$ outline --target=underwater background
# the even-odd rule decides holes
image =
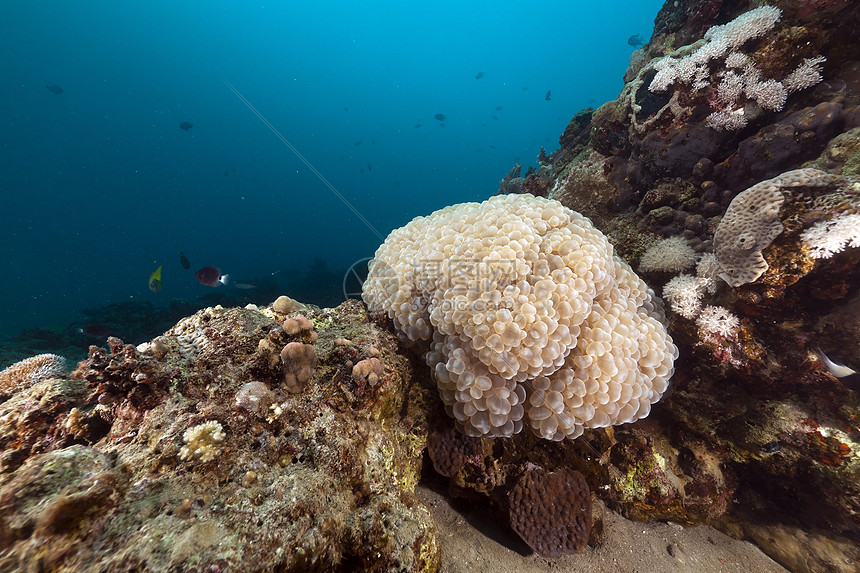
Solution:
[[[382,4],[277,7],[225,4],[0,7],[3,113],[0,176],[3,309],[0,313],[0,570],[379,571],[524,573],[565,570],[722,573],[857,572],[860,561],[860,45],[858,0],[666,0],[661,7],[618,3],[602,10],[555,4],[438,5],[408,9]],[[392,299],[386,264],[412,283]],[[501,280],[513,257],[522,283]],[[493,245],[494,256],[473,258],[479,244]],[[375,259],[357,301],[363,265]],[[426,264],[410,268],[416,245]]]
[[[4,3],[0,9],[5,32],[0,36],[0,150],[0,261],[2,305],[0,312],[0,340],[27,330],[68,335],[88,323],[107,324],[111,333],[136,344],[160,332],[124,332],[120,310],[178,307],[172,321],[210,303],[271,302],[279,293],[327,307],[342,301],[344,272],[356,261],[370,257],[390,230],[449,204],[487,199],[514,165],[533,166],[541,146],[549,153],[558,148],[558,136],[578,110],[614,99],[623,85],[622,74],[635,47],[627,41],[634,34],[648,41],[661,1],[630,1],[607,4],[571,2],[532,3],[519,1],[406,3],[388,2],[243,3],[227,2],[50,2]],[[195,280],[194,271],[209,264],[257,288],[207,287]],[[261,120],[269,122],[366,220],[366,225]],[[151,293],[146,280],[161,265],[163,290]],[[231,90],[230,85],[260,113],[261,119]],[[191,261],[189,270],[180,265],[180,250]]]

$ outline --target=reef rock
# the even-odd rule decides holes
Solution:
[[[0,571],[23,570],[33,567],[54,571],[103,570],[261,571],[356,570],[434,571],[438,563],[436,534],[429,513],[414,495],[425,439],[422,409],[425,391],[414,387],[410,363],[396,352],[396,339],[368,321],[361,303],[350,301],[333,310],[305,309],[286,323],[312,324],[312,329],[283,328],[285,316],[267,308],[230,309],[209,308],[181,321],[164,335],[137,348],[112,338],[108,349],[94,347],[69,380],[49,379],[21,389],[1,405],[0,442],[4,449],[0,488]],[[294,342],[314,346],[313,375],[301,389],[290,382],[295,365],[283,363],[281,349]],[[371,357],[379,364],[375,383],[353,373],[354,364]]]
[[[860,354],[856,322],[860,285],[860,201],[858,126],[860,122],[860,46],[853,39],[860,12],[858,3],[774,1],[768,8],[743,0],[715,2],[667,2],[658,14],[653,39],[633,56],[618,99],[574,116],[560,140],[561,148],[541,161],[541,176],[552,180],[548,196],[584,213],[609,237],[619,254],[636,266],[645,252],[669,238],[682,241],[700,257],[694,274],[639,265],[648,284],[669,300],[669,332],[681,351],[668,392],[647,419],[617,428],[588,430],[567,449],[519,437],[447,466],[454,495],[494,495],[528,463],[553,471],[565,466],[582,472],[595,494],[629,517],[711,524],[755,542],[777,560],[795,569],[811,538],[822,551],[805,569],[857,562],[860,537],[860,390],[855,377],[834,377],[824,356],[860,371]],[[742,213],[743,202],[765,188],[775,199]],[[799,535],[770,535],[766,531],[795,531]]]

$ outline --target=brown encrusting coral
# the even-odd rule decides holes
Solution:
[[[428,454],[437,473],[447,477],[453,477],[462,469],[469,460],[480,463],[484,456],[482,440],[478,438],[467,436],[456,430],[453,426],[443,427],[434,430],[429,434],[427,446]]]
[[[527,467],[509,494],[511,526],[529,546],[542,556],[553,557],[582,551],[588,542],[592,524],[592,504],[590,490],[582,474],[566,467],[554,472],[549,472],[539,467]]]

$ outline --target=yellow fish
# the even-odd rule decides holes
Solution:
[[[150,276],[148,281],[148,285],[151,292],[156,293],[160,292],[162,288],[161,274],[162,266],[159,266]]]

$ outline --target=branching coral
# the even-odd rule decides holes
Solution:
[[[729,51],[737,48],[752,39],[762,36],[774,26],[781,16],[781,9],[769,6],[763,6],[747,12],[727,24],[711,27],[704,35],[705,42],[699,48],[682,58],[665,57],[653,64],[657,72],[649,86],[649,90],[653,92],[665,91],[673,82],[692,83],[694,89],[702,89],[708,85],[709,70],[707,66],[711,60],[726,56]]]
[[[4,369],[0,374],[0,394],[11,394],[25,387],[50,377],[63,375],[68,372],[65,358],[52,354],[41,354],[20,361]]]

